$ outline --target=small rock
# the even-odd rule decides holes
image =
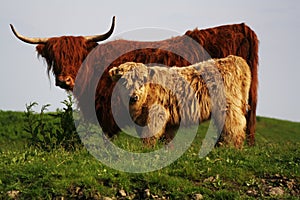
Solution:
[[[126,197],[126,193],[125,190],[121,189],[123,190],[119,190],[119,192],[120,196],[125,197]]]
[[[99,193],[97,193],[93,195],[93,199],[96,200],[101,200],[101,194]]]
[[[286,182],[286,183],[289,190],[292,190],[295,184],[295,181],[292,179]]]
[[[75,193],[79,193],[79,192],[81,189],[82,188],[77,186],[75,189]]]
[[[203,195],[201,194],[195,194],[195,200],[202,200],[203,199]]]
[[[146,197],[150,197],[151,193],[150,195],[150,189],[146,189],[144,190],[145,194]]]
[[[17,199],[18,195],[19,195],[20,191],[16,190],[11,190],[13,191],[8,191],[7,194],[10,198],[15,199]]]
[[[213,182],[214,181],[214,177],[212,175],[211,177],[204,179],[203,183],[204,182]]]
[[[255,190],[249,190],[245,193],[247,193],[247,195],[252,196],[257,196],[258,194],[259,193]]]
[[[102,200],[112,200],[112,198],[108,197],[103,197]]]
[[[160,197],[157,195],[151,194],[152,199],[158,199]]]
[[[272,187],[269,191],[270,196],[279,196],[284,194],[284,190],[280,187]]]

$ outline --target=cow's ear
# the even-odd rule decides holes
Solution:
[[[88,53],[98,45],[98,43],[96,42],[87,42],[87,49]]]
[[[43,50],[45,46],[44,44],[40,44],[36,46],[36,50],[38,54],[39,55],[44,57],[43,53],[44,51]]]

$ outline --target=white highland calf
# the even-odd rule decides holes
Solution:
[[[128,62],[113,68],[108,72],[113,81],[120,81],[129,93],[129,112],[132,119],[137,125],[144,127],[139,135],[143,140],[145,144],[154,145],[157,139],[164,138],[168,142],[173,139],[179,126],[183,125],[187,126],[191,124],[200,123],[211,118],[216,126],[222,133],[219,139],[219,143],[228,146],[233,146],[237,148],[242,148],[245,139],[246,121],[246,114],[248,110],[248,102],[251,79],[251,72],[249,67],[245,60],[240,57],[234,56],[227,56],[229,57],[218,59],[213,59],[185,67],[175,67],[147,66],[141,63]]]

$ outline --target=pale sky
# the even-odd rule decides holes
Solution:
[[[100,34],[107,31],[110,26],[112,16],[116,15],[116,27],[112,39],[122,33],[139,28],[150,27],[173,30],[182,35],[188,30],[196,28],[202,29],[221,25],[245,22],[256,32],[260,40],[259,53],[260,60],[259,71],[259,86],[258,115],[300,122],[300,89],[300,67],[297,61],[300,43],[300,1],[296,0],[259,0],[245,1],[237,0],[217,1],[213,0],[207,1],[195,0],[181,1],[177,0],[167,1],[158,0],[146,1],[137,0],[125,1],[102,1],[98,0],[88,1],[65,0],[37,1],[32,0],[20,1],[3,0],[0,6],[0,56],[2,63],[0,77],[0,110],[10,110],[25,111],[25,104],[35,101],[41,105],[51,103],[51,110],[63,107],[61,103],[67,96],[65,91],[55,86],[53,79],[49,81],[46,72],[46,64],[42,58],[37,58],[34,45],[26,44],[16,39],[10,30],[9,23],[13,24],[18,31],[25,35],[35,37],[49,37],[65,35],[85,35]]]

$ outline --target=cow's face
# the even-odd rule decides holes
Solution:
[[[62,37],[49,39],[46,44],[42,44],[38,45],[36,49],[37,49],[38,55],[43,57],[46,61],[48,66],[48,72],[52,71],[55,77],[56,86],[58,86],[66,90],[71,91],[73,90],[76,76],[81,65],[84,60],[88,54],[98,43],[92,42],[88,42],[82,37],[64,36]]]
[[[131,94],[129,100],[129,112],[131,117],[135,123],[141,126],[146,126],[154,118],[153,116],[159,117],[164,116],[164,121],[168,114],[166,113],[170,113],[166,110],[168,107],[169,99],[168,95],[169,93],[165,88],[158,84],[148,83],[145,84],[139,88],[134,90]]]
[[[134,122],[141,126],[145,126],[147,121],[148,109],[149,105],[146,105],[148,97],[147,92],[149,84],[147,82],[147,67],[141,63],[127,62],[111,69],[108,72],[113,81],[120,83],[117,84],[119,91],[124,103],[128,105],[129,100],[129,112]]]

